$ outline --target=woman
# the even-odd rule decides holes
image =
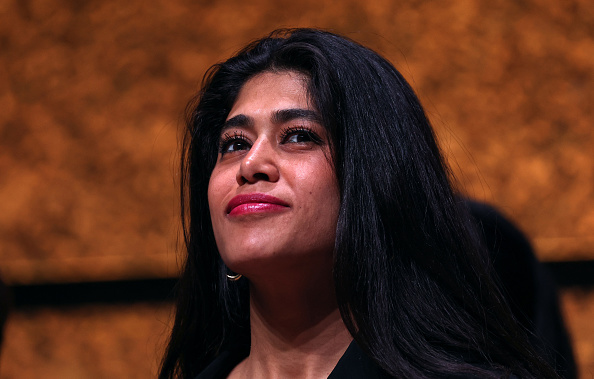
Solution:
[[[424,378],[447,377],[556,377],[555,373],[532,351],[523,332],[516,325],[491,278],[465,210],[453,194],[446,167],[429,124],[414,92],[391,64],[372,51],[342,37],[313,29],[282,30],[255,42],[224,63],[212,66],[202,90],[188,108],[188,130],[182,162],[182,204],[187,257],[180,281],[175,322],[161,371],[160,378],[273,377],[389,377]]]

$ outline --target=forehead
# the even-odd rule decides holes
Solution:
[[[307,90],[308,78],[306,75],[293,71],[282,71],[280,72],[265,72],[257,75],[249,79],[242,87],[227,117],[227,120],[241,114],[249,115],[254,117],[264,113],[277,111],[283,109],[297,108],[306,109],[313,109],[310,103]]]

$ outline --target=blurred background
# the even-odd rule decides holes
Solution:
[[[495,205],[528,235],[536,252],[560,284],[561,305],[573,342],[581,378],[594,377],[594,150],[594,2],[587,0],[418,1],[414,0],[273,1],[107,0],[0,0],[0,276],[12,292],[12,308],[5,328],[0,360],[0,378],[155,378],[172,316],[171,289],[178,270],[178,143],[184,106],[198,88],[207,67],[230,56],[245,44],[280,27],[320,27],[342,34],[378,51],[396,65],[419,94],[464,194]]]

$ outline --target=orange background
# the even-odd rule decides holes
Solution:
[[[394,63],[417,91],[465,193],[496,205],[527,233],[543,261],[594,259],[594,88],[594,2],[589,0],[419,1],[294,1],[180,0],[132,1],[0,0],[0,274],[9,285],[172,277],[176,275],[178,139],[181,113],[208,66],[229,56],[246,43],[279,27],[315,26],[341,33],[377,50]],[[169,303],[17,312],[9,322],[0,371],[8,377],[26,377],[25,365],[45,367],[44,377],[153,377],[161,347],[157,341],[169,321]],[[591,293],[565,292],[564,302],[579,351],[578,360],[582,368],[594,373],[594,332],[585,317],[594,317]],[[141,349],[146,354],[136,360],[124,352]],[[72,333],[68,338],[51,333],[56,330]],[[78,356],[85,350],[89,355],[88,362]]]

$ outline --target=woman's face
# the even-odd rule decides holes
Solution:
[[[328,137],[317,112],[310,104],[306,90],[307,78],[295,71],[261,73],[249,80],[242,88],[221,132],[218,159],[210,178],[208,196],[212,224],[217,245],[223,260],[230,269],[250,277],[272,270],[287,270],[298,267],[331,267],[339,205],[339,191],[331,159]]]

